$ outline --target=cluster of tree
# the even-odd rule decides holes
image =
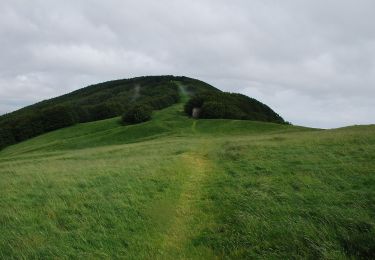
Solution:
[[[125,123],[135,124],[145,122],[151,119],[152,112],[152,108],[150,106],[143,104],[138,104],[133,106],[124,113],[122,117],[122,121]]]
[[[153,110],[161,109],[169,106],[179,101],[179,90],[176,81],[183,80],[195,82],[193,80],[185,77],[163,76],[151,76],[149,77],[141,77],[130,79],[110,81],[95,85],[90,86],[59,97],[43,101],[8,114],[0,116],[0,149],[12,144],[37,136],[46,132],[69,126],[79,123],[100,120],[121,115],[137,106],[145,107],[149,107]],[[206,88],[210,88],[208,84]]]
[[[77,120],[73,108],[68,106],[60,105],[46,108],[41,110],[28,113],[23,113],[18,116],[7,117],[0,121],[0,149],[8,145],[25,140],[43,133],[61,128],[75,124]]]
[[[239,94],[216,91],[209,91],[197,94],[188,101],[185,106],[185,112],[192,117],[193,109],[198,108],[200,109],[199,118],[214,119],[232,119],[247,120],[262,121],[280,123],[285,123],[282,117],[275,113],[271,108],[255,99]]]

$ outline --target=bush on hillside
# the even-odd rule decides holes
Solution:
[[[126,111],[122,117],[122,121],[125,123],[137,124],[138,123],[145,122],[151,119],[152,112],[152,108],[150,106],[142,104],[137,104]]]

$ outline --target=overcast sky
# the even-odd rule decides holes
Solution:
[[[0,115],[44,99],[54,97],[91,84],[114,79],[145,75],[161,75],[168,74],[189,76],[203,80],[225,91],[239,92],[255,98],[267,104],[287,120],[299,125],[328,128],[348,125],[375,123],[375,0],[169,0],[96,0],[32,0],[0,0]]]

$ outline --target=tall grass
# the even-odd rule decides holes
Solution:
[[[116,118],[79,125],[49,133],[7,148],[0,152],[0,258],[157,258],[161,259],[196,258],[375,258],[375,126],[354,127],[334,130],[323,130],[256,122],[225,120],[194,120],[184,117],[180,104],[153,114],[153,121],[133,126],[121,126]]]

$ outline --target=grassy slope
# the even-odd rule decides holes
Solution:
[[[0,153],[0,258],[16,257],[35,258],[47,257],[142,258],[213,258],[217,257],[246,258],[252,257],[283,258],[288,257],[335,258],[359,256],[374,257],[375,248],[375,126],[364,126],[324,131],[291,126],[255,122],[224,120],[194,120],[184,117],[181,104],[156,112],[152,121],[139,125],[121,127],[117,118],[78,125],[46,134],[7,148]]]

